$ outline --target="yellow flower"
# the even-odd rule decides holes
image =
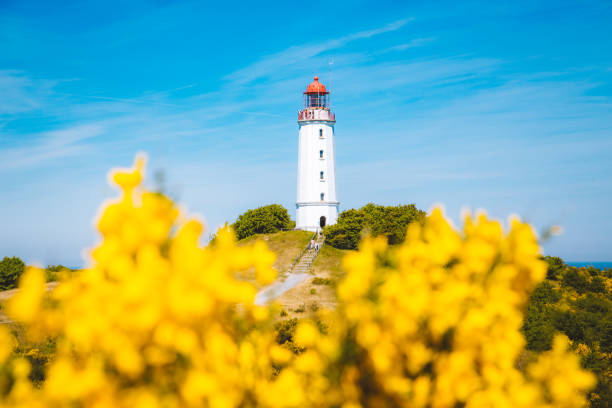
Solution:
[[[3,324],[0,328],[0,364],[3,364],[11,354],[13,350],[17,343],[15,339],[9,332]]]
[[[28,267],[20,279],[19,292],[8,301],[7,310],[8,314],[16,320],[26,323],[31,323],[37,318],[45,293],[45,280],[44,273],[41,269],[33,267]]]
[[[299,345],[305,347],[309,347],[315,344],[319,336],[318,330],[313,323],[308,321],[304,321],[298,326],[294,337],[294,341]]]

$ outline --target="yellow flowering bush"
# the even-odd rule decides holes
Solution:
[[[4,399],[9,406],[66,406],[72,404],[95,407],[165,407],[194,406],[229,407],[256,404],[274,373],[273,362],[286,360],[290,353],[276,345],[272,330],[258,330],[269,321],[268,309],[254,306],[255,286],[240,279],[240,274],[254,267],[259,284],[266,284],[275,279],[275,273],[271,266],[275,257],[261,242],[250,247],[237,247],[230,230],[222,230],[214,246],[203,248],[197,243],[202,231],[201,223],[184,217],[170,200],[159,194],[145,191],[141,186],[144,162],[139,158],[133,170],[115,172],[111,178],[124,191],[120,199],[106,206],[97,224],[103,240],[91,253],[91,267],[62,282],[45,300],[43,271],[29,268],[21,282],[21,291],[8,304],[8,312],[15,319],[28,325],[31,336],[51,335],[57,338],[57,355],[48,368],[43,386],[36,390],[28,385],[26,360],[18,361],[15,373],[16,383]]]
[[[309,349],[295,361],[304,360],[302,366],[294,365],[311,389],[307,405],[317,406],[430,407],[578,407],[585,405],[584,391],[595,384],[594,376],[580,368],[578,357],[568,352],[568,340],[563,337],[556,338],[553,350],[529,366],[525,374],[514,366],[525,345],[520,328],[529,291],[544,278],[546,266],[540,259],[537,242],[530,227],[514,218],[509,233],[504,234],[501,225],[483,215],[466,219],[462,234],[452,228],[439,209],[435,209],[423,225],[413,224],[408,229],[406,241],[397,249],[389,249],[384,239],[369,239],[363,243],[360,251],[346,256],[344,265],[347,275],[338,288],[339,308],[329,319],[330,332],[326,335],[317,332],[310,323],[304,322],[296,334],[296,341]]]
[[[323,325],[304,319],[298,326],[294,340],[303,351],[296,355],[276,344],[271,307],[254,305],[257,287],[244,276],[254,270],[259,286],[275,280],[274,256],[261,241],[252,246],[237,246],[232,231],[221,229],[214,244],[203,248],[198,242],[203,229],[201,223],[184,215],[168,198],[143,188],[144,159],[138,158],[133,169],[113,172],[112,181],[123,190],[119,199],[106,205],[97,223],[103,241],[91,251],[90,267],[65,279],[47,296],[43,271],[30,267],[22,278],[18,294],[6,305],[10,317],[24,325],[32,339],[55,338],[57,353],[46,368],[45,381],[37,388],[28,377],[30,368],[26,359],[9,357],[15,340],[0,326],[0,363],[4,372],[0,379],[0,406],[47,407],[356,407],[361,406],[384,407],[581,407],[584,403],[584,391],[595,383],[592,375],[580,369],[577,357],[567,351],[567,340],[556,338],[554,348],[521,372],[514,366],[525,345],[520,330],[522,310],[530,290],[546,273],[531,227],[516,220],[506,235],[498,223],[481,216],[466,219],[462,233],[456,232],[436,209],[423,225],[411,224],[404,244],[390,250],[382,239],[366,239],[359,251],[344,258],[345,278],[338,287],[338,309],[322,313]]]

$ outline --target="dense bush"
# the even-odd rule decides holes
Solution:
[[[0,290],[5,290],[15,288],[17,284],[19,278],[23,273],[25,269],[25,264],[20,258],[16,257],[4,257],[0,263]]]
[[[236,234],[238,239],[243,239],[256,234],[279,232],[282,229],[293,228],[294,224],[290,218],[287,209],[278,204],[272,204],[247,211],[239,216],[237,220],[232,226]]]
[[[297,328],[298,322],[297,318],[294,318],[286,320],[282,320],[278,322],[273,326],[276,332],[276,342],[281,345],[289,342],[293,342],[293,337]]]
[[[65,275],[73,271],[71,269],[64,266],[60,264],[56,265],[49,265],[45,268],[46,278],[48,282],[53,282],[59,280],[60,276]]]
[[[274,325],[274,329],[276,333],[276,342],[289,350],[295,354],[299,354],[305,350],[301,347],[297,346],[294,342],[294,337],[298,324],[298,318],[290,318],[292,319],[282,320],[278,322]]]
[[[312,279],[311,283],[314,285],[328,285],[330,286],[334,284],[334,282],[333,280],[329,278],[316,277]]]
[[[357,210],[352,209],[344,211],[339,215],[337,223],[325,228],[326,243],[340,249],[356,249],[363,234],[375,236],[385,236],[389,244],[398,244],[404,241],[408,224],[417,221],[423,222],[426,213],[417,209],[414,204],[393,206],[383,206],[370,203]]]
[[[340,213],[336,224],[324,227],[324,232],[326,239],[326,244],[342,249],[356,249],[361,238],[361,233],[364,227],[365,221],[365,215],[358,210],[350,209]]]
[[[562,283],[561,283],[563,287],[570,287],[580,294],[584,293],[588,289],[589,281],[586,273],[581,271],[576,268],[570,268],[565,271],[562,277]]]
[[[544,259],[547,263],[547,279],[552,280],[556,280],[559,278],[560,274],[564,267],[564,263],[562,259],[558,257],[546,256],[545,255]]]
[[[578,268],[567,265],[558,257],[544,257],[548,265],[547,278],[533,292],[527,305],[523,327],[528,349],[538,352],[548,350],[552,347],[554,334],[563,333],[573,342],[572,346],[582,357],[582,366],[596,373],[598,380],[597,388],[588,395],[592,407],[605,407],[612,406],[612,393],[611,389],[612,367],[611,345],[612,339],[612,280],[608,269],[601,271],[593,267]]]
[[[553,312],[550,305],[555,303],[560,299],[560,295],[548,281],[543,281],[532,293],[530,297],[525,316],[524,325],[524,332],[529,350],[540,351],[548,350],[551,348],[555,331]]]

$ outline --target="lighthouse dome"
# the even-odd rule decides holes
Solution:
[[[307,94],[314,93],[322,94],[326,94],[328,93],[326,90],[325,86],[321,83],[319,82],[318,77],[319,76],[315,76],[313,82],[308,85],[306,91],[303,93]]]

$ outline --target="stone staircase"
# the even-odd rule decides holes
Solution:
[[[289,272],[293,274],[308,273],[314,260],[318,254],[318,251],[313,248],[311,249],[305,249],[305,250],[296,264],[295,263]],[[324,243],[324,236],[317,234],[315,240],[315,244],[317,244],[319,249],[320,250]]]
[[[306,247],[298,257],[296,262],[291,266],[286,275],[282,276],[278,281],[260,290],[257,294],[255,300],[255,304],[262,305],[276,298],[292,288],[309,277],[309,272],[312,264],[319,252],[314,249],[309,249]],[[312,235],[320,250],[324,242],[324,236]]]

